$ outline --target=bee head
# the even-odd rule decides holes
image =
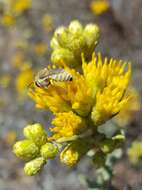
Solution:
[[[68,80],[71,81],[73,80],[73,77],[72,77]]]

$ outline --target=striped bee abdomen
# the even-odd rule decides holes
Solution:
[[[73,79],[72,75],[63,69],[56,69],[53,74],[51,74],[50,73],[49,78],[54,80],[57,81],[71,81]]]

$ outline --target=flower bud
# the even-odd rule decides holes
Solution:
[[[36,124],[30,125],[29,125],[25,127],[23,132],[25,137],[33,141],[36,145],[40,147],[41,145],[45,144],[47,140],[47,136],[46,132],[42,126],[41,124],[37,123]]]
[[[67,49],[61,48],[57,48],[59,49],[54,50],[51,57],[51,60],[54,64],[62,66],[63,63],[67,64],[68,66],[72,66],[77,65],[77,61],[76,61],[74,56],[72,52]]]
[[[57,28],[54,34],[54,37],[57,38],[65,33],[66,28],[62,26],[58,28]]]
[[[60,157],[61,162],[67,165],[68,166],[72,167],[73,166],[79,161],[80,156],[78,151],[73,151],[75,150],[71,149],[71,147],[67,147],[69,148],[66,148],[61,152]]]
[[[80,140],[78,140],[72,143],[65,147],[65,149],[61,152],[60,157],[60,161],[68,166],[72,167],[77,164],[77,163],[80,159],[90,148],[90,144],[84,139]]]
[[[86,43],[85,39],[83,35],[81,35],[83,36],[77,35],[70,41],[69,48],[72,52],[73,50],[74,55],[78,61],[79,63],[77,64],[81,63],[81,53],[85,51],[86,49]]]
[[[103,140],[100,144],[101,151],[106,154],[112,152],[113,150],[114,148],[115,150],[115,142],[113,140],[109,139],[104,139],[106,140]]]
[[[60,48],[61,48],[59,44],[57,39],[56,38],[52,38],[51,42],[50,43],[51,48],[55,49]]]
[[[46,159],[53,158],[57,155],[58,151],[58,147],[55,145],[51,143],[48,143],[44,144],[41,148],[40,152],[42,157]]]
[[[39,153],[39,149],[35,144],[33,141],[29,140],[24,140],[16,142],[14,146],[13,147],[13,151],[17,157],[18,157],[24,160],[30,160],[36,157]]]
[[[81,58],[81,54],[84,54],[85,59],[89,61],[91,58],[95,47],[98,41],[100,32],[99,33],[99,28],[97,25],[93,24],[88,24],[84,29],[83,27],[79,21],[75,20],[70,23],[68,27],[59,27],[55,32],[53,37],[51,41],[51,47],[54,49],[52,59],[53,63],[59,64],[57,63],[60,62],[60,63],[64,61],[67,65],[74,67],[78,67],[82,62]],[[54,51],[59,49],[62,48],[68,50],[68,51],[64,52],[61,50],[54,52]],[[60,66],[62,66],[61,63]]]
[[[97,44],[100,36],[100,31],[99,27],[95,24],[90,24],[86,25],[86,26],[84,30],[84,34],[86,41],[88,47],[93,47],[94,49]]]
[[[55,32],[53,38],[54,39],[55,38],[58,42],[58,44],[62,47],[67,47],[68,45],[68,44],[70,37],[68,31],[67,33],[67,28],[63,27],[59,27]]]
[[[69,26],[69,31],[72,33],[81,33],[83,30],[83,28],[80,22],[76,20],[75,20],[71,22]]]
[[[45,162],[44,158],[40,157],[38,158],[37,158],[25,164],[24,170],[26,175],[31,176],[36,174],[41,170],[45,163]]]

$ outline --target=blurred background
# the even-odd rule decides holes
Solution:
[[[82,24],[93,23],[97,23],[101,30],[101,35],[100,42],[95,51],[101,51],[103,55],[120,59],[132,62],[132,80],[130,84],[134,86],[141,99],[142,89],[142,0],[83,0],[85,1],[74,0],[0,0],[0,190],[41,190],[45,189],[50,190],[84,190],[87,188],[78,180],[80,174],[89,176],[91,179],[95,179],[95,171],[92,167],[87,159],[82,160],[75,169],[69,169],[59,164],[57,160],[50,161],[44,169],[40,176],[30,177],[25,176],[23,169],[23,163],[18,160],[12,153],[12,144],[21,136],[23,127],[30,122],[39,122],[43,124],[47,127],[51,120],[50,114],[45,111],[35,109],[33,101],[27,95],[27,87],[32,81],[35,73],[40,69],[47,66],[50,62],[50,40],[55,29],[61,25],[68,25],[71,20],[78,19]],[[121,190],[129,186],[135,190],[142,190],[142,164],[132,164],[129,159],[126,153],[128,148],[137,140],[142,141],[142,111],[139,105],[139,109],[133,114],[133,118],[129,121],[126,127],[126,135],[127,139],[124,145],[124,154],[121,160],[115,166],[115,176],[112,182]],[[142,155],[142,144],[141,147],[137,148],[137,152],[141,152],[140,158]]]

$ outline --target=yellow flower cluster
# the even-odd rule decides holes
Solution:
[[[37,143],[40,139],[40,134],[34,132],[32,127],[32,133],[29,126],[28,129],[28,133],[24,131],[24,135],[28,140],[20,142],[20,148],[15,146],[14,151],[16,155],[23,159],[30,156],[28,160],[35,159],[27,163],[25,167],[26,173],[29,175],[33,175],[37,173],[45,163],[43,159],[52,158],[51,153],[55,156],[55,152],[59,154],[61,162],[69,166],[74,166],[89,150],[93,150],[94,154],[92,159],[95,165],[99,165],[105,162],[105,159],[110,152],[120,145],[120,144],[125,138],[119,129],[109,137],[100,131],[100,126],[118,114],[128,103],[131,97],[129,91],[127,90],[131,74],[131,65],[132,64],[111,58],[102,58],[101,53],[93,53],[99,38],[99,27],[93,23],[83,27],[79,21],[72,21],[68,27],[61,27],[55,31],[54,35],[51,41],[51,46],[53,50],[51,61],[56,65],[58,65],[59,69],[56,68],[54,76],[56,75],[64,77],[60,69],[64,70],[65,73],[69,73],[72,77],[72,80],[56,80],[48,75],[48,69],[46,75],[39,77],[39,80],[36,78],[29,90],[29,95],[35,102],[37,108],[50,110],[53,114],[52,127],[49,128],[51,135],[47,137],[45,144],[42,143],[42,148],[36,150]],[[49,84],[48,86],[38,85],[37,81],[42,81]],[[35,144],[35,153],[30,153],[31,149]],[[103,160],[102,162],[96,157],[102,156]],[[56,144],[58,148],[58,151],[54,150]]]
[[[2,16],[0,23],[1,24],[8,27],[14,24],[15,23],[15,19],[12,15],[8,14],[6,14]]]
[[[54,140],[64,137],[65,140],[65,137],[72,137],[75,133],[76,135],[82,133],[84,130],[85,132],[86,127],[85,123],[85,119],[82,118],[71,111],[67,112],[57,113],[55,118],[53,119],[52,124],[53,125],[57,127],[51,128],[50,127],[50,131],[56,134],[52,136],[54,137],[49,138],[51,139]]]
[[[128,63],[128,68],[126,72],[126,64],[121,61],[110,59],[111,60],[105,59],[103,60],[100,54],[94,54],[91,61],[87,64],[83,58],[82,71],[83,69],[83,74],[79,74],[79,73],[72,69],[67,68],[73,76],[73,81],[69,82],[59,82],[52,85],[47,89],[41,89],[36,86],[30,90],[29,94],[35,101],[38,108],[44,108],[49,109],[55,114],[55,118],[53,121],[53,123],[56,127],[52,129],[52,132],[55,132],[54,139],[63,137],[76,135],[83,130],[90,127],[88,123],[84,126],[85,124],[83,120],[88,120],[91,125],[98,126],[103,123],[110,119],[118,113],[125,105],[129,99],[129,95],[124,95],[127,89],[130,76],[131,72],[131,67]]]
[[[32,0],[23,0],[25,1],[21,0],[7,0],[6,2],[8,9],[9,12],[15,15],[20,14],[25,11],[29,9],[30,7],[31,9],[32,4]]]
[[[9,26],[8,27],[13,25],[16,21],[16,17],[20,15],[26,11],[27,10],[31,8],[32,4],[32,0],[6,0],[2,2],[3,4],[3,8],[4,12],[1,16],[0,21],[1,24],[5,26]]]
[[[16,88],[19,94],[23,96],[24,95],[25,97],[29,84],[32,83],[34,74],[33,75],[33,70],[31,68],[27,68],[25,69],[19,73],[17,77],[16,78]]]

